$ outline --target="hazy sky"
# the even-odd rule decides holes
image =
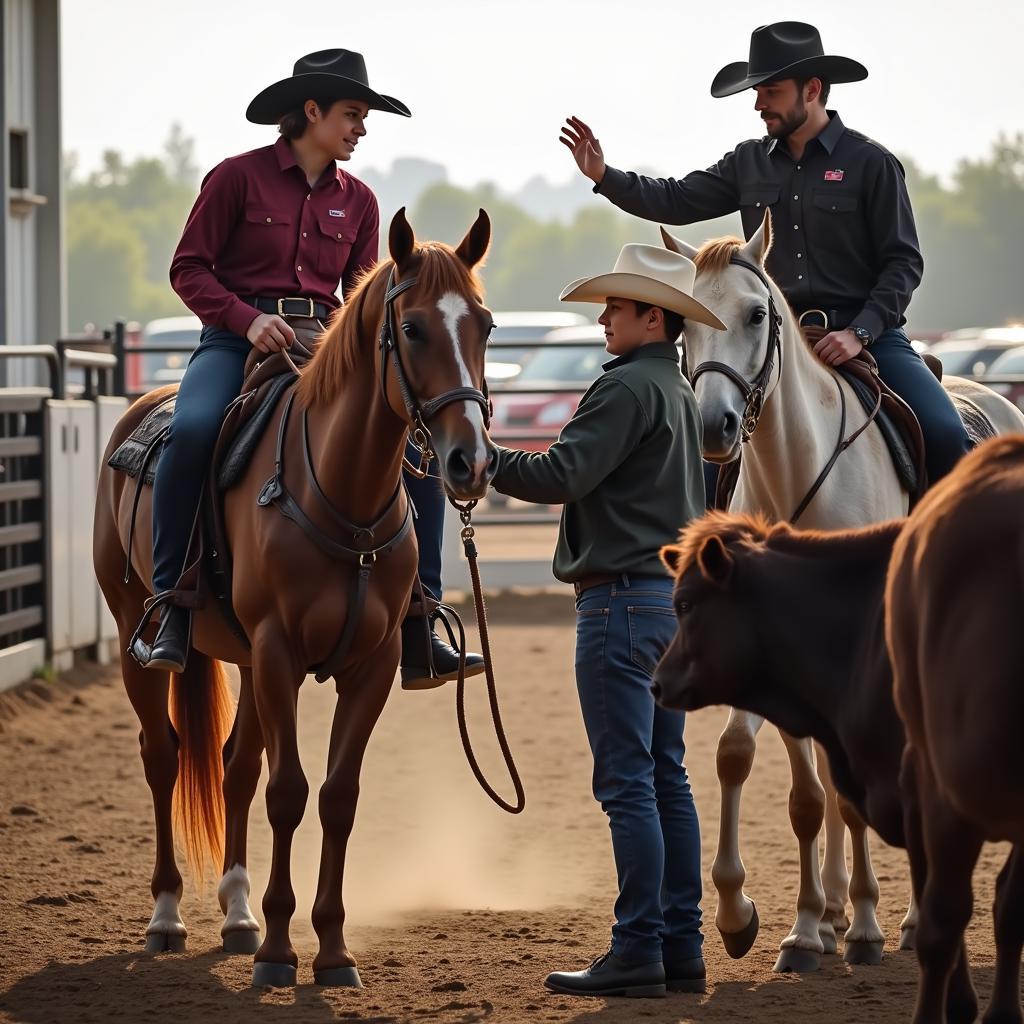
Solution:
[[[698,3],[683,0],[514,0],[408,0],[307,4],[267,0],[62,0],[64,150],[77,152],[82,167],[94,167],[103,149],[116,148],[129,156],[158,153],[175,119],[195,138],[199,165],[204,171],[226,156],[274,141],[274,128],[247,124],[244,109],[259,89],[290,74],[294,59],[309,51],[341,45],[365,55],[372,87],[406,101],[414,113],[412,120],[375,112],[349,170],[387,167],[397,156],[414,155],[443,162],[459,184],[490,180],[512,190],[537,173],[559,182],[576,172],[569,152],[556,141],[563,116],[575,112],[594,126],[610,163],[627,168],[644,164],[668,175],[708,165],[740,140],[762,134],[750,92],[719,101],[710,97],[709,84],[720,66],[746,58],[751,29],[781,19],[812,21],[821,31],[826,51],[859,59],[871,72],[866,82],[835,87],[830,101],[848,123],[900,153],[910,154],[926,170],[948,176],[959,158],[983,155],[999,132],[1024,131],[1019,52],[1024,30],[1024,3],[987,0],[955,4],[907,0],[858,0],[769,4],[740,0]]]

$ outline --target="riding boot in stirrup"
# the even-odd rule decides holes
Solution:
[[[191,642],[191,624],[192,614],[189,609],[166,603],[162,608],[160,624],[154,643],[151,648],[140,638],[133,645],[132,654],[140,664],[147,668],[180,673],[184,671]]]
[[[410,615],[403,621],[402,631],[401,684],[405,690],[421,690],[435,688],[459,677],[459,651],[436,634],[433,627],[437,617],[434,613],[430,616]],[[480,654],[467,652],[465,662],[465,677],[477,675],[484,671],[484,659]]]

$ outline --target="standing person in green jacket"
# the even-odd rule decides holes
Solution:
[[[577,615],[576,680],[584,721],[594,760],[593,791],[609,818],[619,889],[610,949],[583,971],[550,973],[544,984],[552,991],[589,996],[663,996],[667,989],[704,992],[700,901],[701,889],[699,826],[683,761],[684,713],[656,707],[651,691],[652,672],[675,632],[671,581],[658,554],[704,506],[700,421],[693,392],[680,370],[677,342],[686,317],[724,330],[719,318],[692,297],[695,268],[690,260],[655,246],[625,245],[612,273],[575,282],[562,291],[562,300],[600,302],[607,349],[613,357],[547,453],[529,453],[501,448],[493,485],[498,491],[527,501],[564,504],[553,574],[575,587]]]

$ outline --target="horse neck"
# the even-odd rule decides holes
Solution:
[[[753,507],[781,519],[788,518],[805,493],[813,478],[832,452],[838,435],[839,414],[835,381],[807,344],[785,300],[773,284],[777,306],[782,311],[781,356],[777,361],[778,382],[767,398],[758,424],[743,454],[740,479]],[[807,469],[817,466],[809,478]]]
[[[312,403],[308,410],[310,442],[314,470],[321,490],[336,509],[355,523],[371,522],[379,515],[398,487],[408,428],[406,423],[393,411],[382,393],[379,378],[379,352],[375,333],[362,330],[358,348],[359,354],[355,366],[347,372],[332,402]]]

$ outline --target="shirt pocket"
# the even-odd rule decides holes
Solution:
[[[743,189],[740,194],[740,208],[758,211],[762,217],[764,209],[778,202],[780,195],[781,187],[768,184],[756,185]]]
[[[280,228],[286,227],[292,223],[292,214],[263,207],[255,207],[245,210],[245,220],[255,230],[260,230],[261,226],[268,231],[268,237],[272,231],[274,239],[280,235]]]
[[[858,198],[856,194],[848,190],[814,189],[812,196],[813,207],[818,210],[834,214],[853,213],[858,209]]]
[[[335,282],[335,288],[339,283],[347,265],[357,234],[355,227],[350,226],[341,219],[324,216],[317,220],[319,233],[318,266],[322,276]]]

